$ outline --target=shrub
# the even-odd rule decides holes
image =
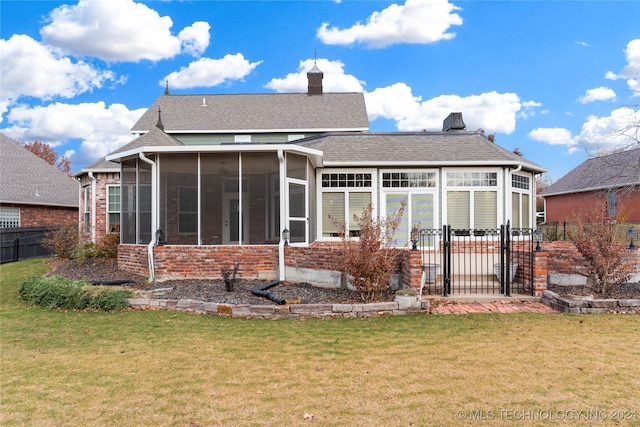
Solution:
[[[238,279],[237,275],[238,276],[242,276],[239,272],[239,263],[236,263],[233,268],[229,264],[225,264],[222,266],[220,271],[224,281],[226,291],[231,292],[235,289],[234,288],[235,284]]]
[[[42,246],[49,250],[60,258],[63,259],[70,259],[74,257],[79,246],[80,240],[78,228],[78,224],[63,226],[53,231],[47,232],[41,241]]]
[[[604,296],[609,296],[614,287],[627,281],[634,274],[635,266],[633,262],[624,258],[623,254],[627,249],[619,242],[623,240],[620,235],[621,229],[616,226],[617,222],[623,222],[625,216],[621,214],[613,218],[609,216],[606,203],[603,202],[580,214],[575,216],[575,226],[570,229],[569,236],[576,247],[588,263],[596,292]]]
[[[83,281],[70,280],[60,276],[50,277],[32,277],[23,282],[19,291],[21,298],[28,303],[45,307],[75,310],[120,311],[129,306],[127,299],[133,296],[133,291],[122,288],[90,285]]]
[[[368,302],[379,300],[384,293],[390,290],[389,279],[395,264],[395,254],[391,247],[393,235],[398,227],[404,212],[405,204],[392,216],[382,219],[373,218],[373,208],[370,203],[364,210],[361,216],[354,215],[354,219],[360,228],[358,239],[347,236],[345,223],[340,225],[340,232],[344,254],[340,270],[352,278],[353,284],[363,301]]]
[[[118,248],[120,241],[119,225],[112,230],[112,231],[101,238],[97,245],[97,256],[107,258],[117,258]]]

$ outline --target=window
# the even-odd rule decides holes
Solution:
[[[436,187],[436,173],[430,172],[384,172],[382,175],[382,188],[403,188],[407,187],[416,188],[421,188]]]
[[[359,235],[359,226],[353,219],[354,215],[361,216],[364,210],[372,201],[372,173],[346,172],[342,173],[323,173],[321,177],[322,204],[321,221],[322,228],[321,232],[323,237],[339,237],[340,226],[345,224],[351,236]]]
[[[497,186],[497,173],[493,172],[449,172],[447,175],[447,186],[466,187],[478,187],[482,186],[493,187]]]
[[[511,210],[512,208],[511,223],[512,228],[531,228],[531,215],[532,207],[530,203],[531,198],[530,189],[530,177],[516,174],[513,174],[512,177]]]
[[[91,199],[91,191],[90,186],[84,186],[83,191],[84,196],[83,203],[84,231],[88,234],[91,230],[91,222],[90,218],[91,204],[90,197]]]
[[[107,231],[110,233],[116,232],[119,230],[120,220],[120,187],[115,185],[111,186],[107,186]]]
[[[0,228],[12,228],[20,226],[20,208],[16,207],[10,207],[0,206]]]
[[[446,173],[447,198],[446,203],[446,222],[454,229],[496,229],[498,222],[498,185],[497,172],[485,172],[481,171],[467,172],[456,171]]]
[[[184,234],[188,234],[197,233],[198,221],[198,210],[197,187],[180,187],[179,192],[179,233]]]
[[[251,135],[235,135],[234,138],[234,142],[237,143],[251,143],[252,139],[251,140]]]
[[[383,171],[380,177],[382,185],[382,194],[381,198],[383,205],[382,209],[387,218],[394,217],[397,211],[404,205],[404,211],[398,227],[393,236],[394,246],[401,247],[409,244],[411,230],[416,226],[422,229],[433,228],[436,224],[435,214],[437,210],[437,188],[438,177],[437,173],[423,170],[415,170],[413,171]]]

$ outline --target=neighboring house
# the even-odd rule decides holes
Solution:
[[[640,222],[640,147],[607,155],[588,159],[554,183],[550,185],[540,193],[545,201],[546,223],[554,223],[571,222],[577,214],[587,211],[596,204],[604,201],[607,205],[610,215],[615,216],[620,213],[624,213],[626,222],[636,223]]]
[[[11,139],[0,133],[0,228],[4,228],[70,225],[78,222],[78,183],[72,178],[48,163],[22,146],[16,141]]]
[[[120,164],[108,161],[103,158],[73,174],[80,184],[80,202],[79,228],[83,238],[94,243],[99,242],[106,234],[119,232],[120,218]]]
[[[121,164],[120,219],[121,231],[120,266],[152,276],[154,267],[165,276],[215,276],[224,262],[243,261],[245,277],[274,271],[283,264],[283,245],[313,248],[339,241],[338,224],[346,223],[351,236],[360,232],[352,217],[371,203],[377,216],[386,216],[406,203],[405,216],[394,238],[398,247],[407,247],[412,227],[436,228],[446,224],[463,229],[495,229],[508,221],[516,228],[535,228],[535,180],[545,169],[491,142],[480,131],[466,132],[461,113],[453,113],[444,120],[442,132],[410,132],[370,133],[363,93],[322,93],[322,73],[315,69],[308,73],[309,93],[225,95],[171,95],[166,90],[131,129],[138,137],[104,159]],[[107,213],[97,211],[96,217],[106,217]],[[156,243],[167,245],[152,250]]]

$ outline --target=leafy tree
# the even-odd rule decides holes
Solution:
[[[33,153],[61,171],[67,174],[70,174],[71,168],[71,162],[63,156],[60,156],[50,145],[37,141],[24,144],[24,147]]]

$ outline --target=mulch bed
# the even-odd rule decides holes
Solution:
[[[238,280],[231,292],[226,291],[224,281],[220,280],[193,279],[164,281],[153,285],[147,283],[146,277],[129,273],[118,269],[116,259],[92,258],[84,260],[52,260],[52,270],[49,275],[59,275],[75,280],[100,281],[130,279],[134,282],[128,285],[149,293],[156,298],[171,299],[186,299],[231,304],[276,304],[272,300],[251,294],[251,290],[268,282],[254,280]],[[268,290],[268,292],[291,303],[310,304],[363,303],[357,292],[345,289],[323,288],[304,283],[292,283],[286,282]],[[593,295],[594,299],[599,297],[596,291],[588,286],[556,286],[550,285],[549,289],[562,296],[577,295]],[[627,283],[615,288],[610,297],[620,299],[640,299],[640,283]],[[391,292],[384,296],[383,301],[393,301],[395,293]]]
[[[148,284],[146,277],[133,274],[118,269],[116,259],[91,258],[84,260],[52,260],[53,268],[48,275],[60,275],[69,279],[93,281],[110,281],[122,279],[131,279],[133,283],[124,286],[134,287],[155,298],[168,299],[189,299],[201,301],[229,304],[271,305],[276,303],[269,299],[253,295],[251,291],[255,287],[269,283],[264,281],[238,279],[234,286],[234,290],[230,292],[226,290],[223,280],[196,279],[170,280]],[[314,286],[307,283],[292,283],[286,282],[269,289],[269,293],[287,301],[287,303],[312,304],[363,303],[358,293],[347,289],[325,288]],[[395,293],[390,293],[384,296],[383,301],[393,301]]]

